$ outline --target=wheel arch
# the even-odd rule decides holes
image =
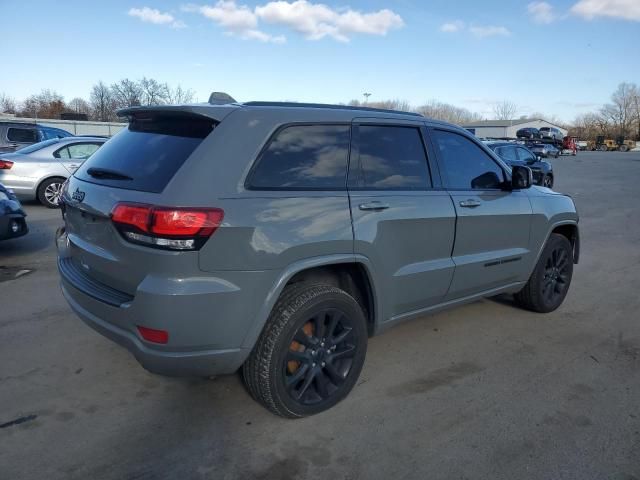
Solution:
[[[309,258],[293,263],[282,271],[267,294],[262,306],[259,310],[254,324],[247,333],[241,347],[249,349],[253,348],[275,304],[285,287],[296,282],[306,281],[331,284],[348,292],[362,306],[367,322],[367,328],[370,335],[375,333],[380,310],[370,263],[366,257],[350,254],[338,254],[326,256]]]

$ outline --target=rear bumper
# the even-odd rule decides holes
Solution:
[[[147,345],[133,333],[98,317],[82,306],[76,297],[83,294],[63,280],[61,286],[63,295],[74,312],[90,327],[111,340],[130,351],[136,359],[144,368],[152,373],[169,376],[195,376],[202,377],[233,373],[242,365],[249,352],[239,348],[233,349],[215,350],[179,351],[157,350]]]
[[[264,271],[210,273],[197,278],[172,278],[149,275],[139,285],[133,296],[114,290],[93,280],[88,272],[70,262],[66,235],[59,231],[57,240],[58,252],[58,266],[63,294],[72,309],[90,327],[130,351],[144,368],[154,373],[172,376],[207,376],[233,373],[243,364],[253,345],[242,344],[254,323],[266,296],[265,288],[271,281],[272,272]],[[168,344],[156,344],[142,339],[137,326],[167,331],[169,336]]]

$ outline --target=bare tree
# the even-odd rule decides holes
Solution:
[[[84,114],[89,114],[91,110],[89,103],[85,100],[79,97],[74,97],[68,104],[68,108],[75,113]]]
[[[139,86],[141,93],[141,104],[146,105],[158,105],[166,103],[167,99],[168,85],[160,83],[154,79],[144,77],[139,81]]]
[[[496,120],[512,120],[516,115],[518,108],[516,104],[512,102],[507,100],[503,100],[494,104],[493,111]]]
[[[48,89],[45,89],[39,94],[29,96],[24,102],[23,107],[19,113],[22,115],[37,118],[49,118],[54,119],[59,118],[61,113],[65,111],[67,107],[64,102],[64,98],[56,92]]]
[[[481,115],[470,111],[470,110],[434,100],[432,100],[427,103],[417,108],[417,112],[427,117],[452,123],[459,125],[465,124],[480,120],[482,119]]]
[[[0,113],[6,113],[15,114],[17,111],[17,104],[15,99],[3,93],[0,93]]]
[[[601,110],[601,114],[610,121],[614,125],[617,135],[626,136],[633,119],[633,107],[634,103],[635,85],[623,82],[618,87],[611,97],[612,103],[604,105]]]
[[[174,104],[174,105],[190,103],[194,102],[195,94],[193,90],[189,89],[184,89],[179,85],[174,88],[172,88],[165,83],[166,89],[165,96],[167,104]]]
[[[143,93],[142,89],[138,83],[132,80],[125,78],[116,83],[112,84],[111,89],[111,93],[117,107],[120,108],[135,106],[140,106],[142,102]]]
[[[94,119],[100,121],[111,121],[115,119],[115,113],[116,105],[109,87],[101,81],[92,87],[90,95],[90,102]]]

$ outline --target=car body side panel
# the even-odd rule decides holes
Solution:
[[[34,199],[39,185],[48,178],[56,177],[65,178],[69,178],[69,173],[57,159],[52,158],[50,159],[42,156],[22,155],[16,153],[10,156],[8,155],[2,157],[15,162],[12,168],[8,170],[0,170],[0,182],[4,184],[7,188],[11,188],[19,198],[30,199]]]
[[[375,265],[374,280],[379,291],[384,292],[384,300],[380,314],[381,322],[398,315],[423,308],[440,302],[447,292],[453,275],[454,267],[451,255],[455,232],[455,212],[448,193],[441,191],[403,192],[361,191],[351,191],[351,198],[355,240],[354,252],[368,258]],[[382,202],[389,205],[388,209],[381,211],[361,211],[358,206],[373,201]]]
[[[530,252],[531,206],[527,194],[522,191],[450,191],[457,213],[456,238],[453,257],[456,267],[453,281],[446,300],[454,299],[522,280],[527,274],[524,265],[529,264]],[[460,204],[470,200],[478,201],[479,206],[472,208],[463,208]]]
[[[272,269],[282,269],[302,259],[327,255],[353,253],[353,236],[347,191],[323,192],[266,192],[250,191],[243,198],[220,199],[213,205],[225,211],[224,223],[200,250],[199,263],[202,271]]]
[[[542,187],[532,187],[528,193],[532,207],[531,250],[535,254],[531,256],[527,265],[529,276],[533,269],[537,261],[548,238],[556,227],[563,225],[573,225],[578,226],[578,215],[573,200],[568,196],[554,192]]]

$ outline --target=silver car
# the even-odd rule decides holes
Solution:
[[[0,181],[8,188],[12,189],[19,198],[30,200],[36,199],[49,208],[57,208],[62,185],[69,176],[107,140],[107,138],[82,136],[84,137],[70,137],[46,140],[23,148],[13,153],[0,154]]]

